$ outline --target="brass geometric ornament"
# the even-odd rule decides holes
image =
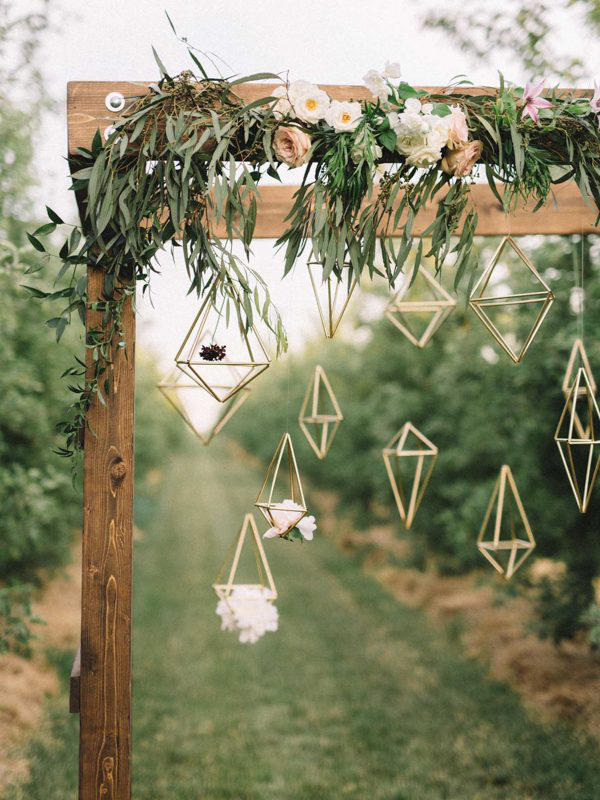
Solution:
[[[212,285],[175,357],[177,367],[218,401],[223,404],[269,367],[270,360],[264,345],[255,327],[245,330],[239,312],[241,301],[237,290],[228,275],[221,275]]]
[[[320,461],[327,456],[343,416],[339,404],[326,374],[321,366],[317,365],[313,376],[307,388],[299,416],[299,425],[315,454]]]
[[[561,414],[554,438],[556,442],[579,510],[584,514],[587,510],[594,485],[597,478],[600,465],[600,412],[587,371],[584,367],[580,367],[577,373]]]
[[[520,363],[537,333],[555,298],[553,293],[527,256],[510,236],[505,236],[487,268],[472,291],[469,301],[470,306],[503,349],[515,363]],[[511,248],[525,268],[518,276],[521,291],[513,292],[504,279],[505,266],[501,260],[507,248]],[[529,310],[536,315],[527,334],[520,341],[516,338],[519,332],[513,329],[502,333],[499,326],[505,329],[513,320]]]
[[[272,527],[278,528],[278,536],[285,537],[307,513],[306,505],[297,464],[291,438],[289,433],[284,433],[280,440],[266,473],[265,479],[257,496],[255,504]]]
[[[333,338],[350,301],[357,284],[356,278],[351,279],[349,285],[333,273],[324,280],[322,275],[323,263],[316,261],[309,261],[307,266],[324,333],[327,338]],[[351,264],[344,264],[344,268],[350,268]]]
[[[246,401],[250,395],[251,390],[248,386],[244,387],[223,404],[216,400],[185,373],[178,369],[174,369],[167,377],[157,384],[158,389],[196,435],[204,445],[208,445]]]
[[[438,455],[438,448],[410,422],[406,422],[383,450],[383,459],[400,516],[406,528],[410,529],[425,492]]]
[[[385,315],[404,335],[415,346],[421,348],[425,346],[456,307],[456,302],[445,289],[425,268],[421,266],[417,275],[426,294],[422,297],[410,300],[407,296],[411,288],[408,280],[404,286],[394,297],[385,310]]]
[[[582,340],[578,338],[574,341],[569,357],[566,371],[563,379],[562,388],[563,396],[567,399],[573,385],[575,376],[580,367],[584,369],[588,378],[588,382],[592,392],[595,396],[597,390],[597,386],[592,373],[586,351]],[[575,428],[580,438],[587,438],[589,435],[589,429],[585,429],[578,415],[575,412],[574,419]]]
[[[234,587],[254,588],[258,589],[268,587],[269,591],[268,599],[274,601],[277,597],[277,593],[271,572],[255,520],[252,513],[246,513],[242,526],[220,569],[213,586],[218,598],[226,600],[230,595]],[[244,545],[248,539],[253,551],[256,564],[257,583],[244,583],[236,582],[236,575],[239,567]],[[225,583],[223,579],[229,563],[229,571]]]
[[[477,545],[481,553],[507,581],[511,578],[535,547],[535,540],[509,465],[503,465],[491,496],[477,540]],[[491,514],[495,508],[495,514]]]

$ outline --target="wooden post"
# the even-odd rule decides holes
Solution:
[[[110,390],[106,407],[95,399],[89,414],[89,428],[85,433],[84,460],[84,483],[80,703],[80,800],[130,800],[131,708],[131,595],[134,457],[133,450],[134,420],[134,369],[135,323],[132,305],[128,300],[123,312],[123,323],[128,344],[127,352],[118,351],[110,371]],[[102,294],[103,273],[91,267],[88,271],[88,297],[92,302]],[[100,319],[98,312],[88,311],[87,328],[98,327]]]

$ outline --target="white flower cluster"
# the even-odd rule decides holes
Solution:
[[[288,85],[277,87],[271,94],[278,99],[273,108],[274,115],[281,119],[285,117],[295,117],[304,122],[315,124],[322,120],[339,132],[352,131],[356,128],[362,115],[360,103],[347,101],[343,102],[331,100],[327,93],[315,85],[303,80],[297,80]]]
[[[401,68],[399,63],[387,61],[384,70],[381,72],[373,69],[368,71],[363,78],[364,83],[374,96],[378,98],[383,103],[387,101],[390,93],[391,81],[400,79],[401,75]]]
[[[217,605],[216,612],[221,618],[221,630],[239,632],[239,642],[244,643],[256,643],[267,631],[274,632],[278,630],[278,611],[272,600],[272,591],[266,587],[238,585],[233,587],[229,596],[225,599],[220,599]]]
[[[391,127],[397,135],[396,150],[406,157],[407,162],[421,168],[426,168],[438,162],[442,156],[442,149],[447,146],[452,148],[465,144],[468,138],[468,130],[464,113],[456,106],[451,108],[451,113],[443,117],[432,113],[434,106],[430,103],[423,103],[417,98],[410,98],[405,101],[403,113],[390,112],[387,116]]]
[[[270,528],[263,534],[263,538],[273,538],[279,536],[285,535],[292,527],[296,527],[300,532],[303,538],[308,541],[312,541],[316,527],[315,516],[302,516],[304,510],[302,506],[289,499],[284,499],[280,505],[282,507],[270,511],[274,526]]]

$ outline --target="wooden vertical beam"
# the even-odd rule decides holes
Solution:
[[[134,354],[135,322],[132,304],[128,301],[123,312],[123,323],[127,344],[127,353],[119,349],[110,370],[110,387],[106,407],[95,398],[88,417],[90,428],[85,431],[84,462],[83,574],[82,595],[80,703],[80,800],[130,800],[131,708],[131,596],[134,456],[133,451],[134,419]],[[88,271],[88,298],[92,302],[102,295],[103,273],[91,267]],[[101,314],[88,309],[87,329],[99,327]]]

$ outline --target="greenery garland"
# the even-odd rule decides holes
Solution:
[[[455,83],[441,94],[429,94],[398,80],[398,65],[389,65],[383,73],[370,72],[364,79],[374,95],[373,101],[338,103],[306,81],[280,85],[272,95],[245,104],[235,90],[240,83],[280,78],[266,72],[233,80],[210,77],[193,48],[188,50],[198,72],[186,71],[172,78],[156,55],[162,79],[147,94],[133,99],[104,143],[98,130],[90,149],[79,148],[71,158],[72,188],[78,197],[83,223],[73,227],[56,255],[45,239],[65,222],[48,207],[49,222],[28,236],[32,246],[61,262],[56,278],[61,288],[48,292],[32,286],[24,287],[36,298],[62,299],[65,308],[47,322],[59,339],[75,311],[84,323],[87,308],[102,312],[102,324],[86,335],[92,370],[81,360],[64,374],[79,379],[68,387],[77,395],[60,427],[66,438],[59,454],[69,456],[79,449],[87,413],[95,395],[102,403],[110,389],[108,368],[117,348],[127,348],[121,325],[122,307],[139,280],[147,289],[158,253],[169,243],[182,251],[192,291],[201,298],[223,273],[238,287],[240,324],[247,329],[257,315],[276,336],[278,351],[286,348],[285,330],[261,276],[248,265],[257,212],[258,184],[265,175],[278,179],[282,164],[306,167],[295,197],[287,229],[276,243],[285,249],[285,274],[307,247],[323,265],[323,275],[350,281],[364,272],[385,276],[391,287],[403,270],[413,246],[413,225],[418,212],[436,200],[438,214],[423,235],[432,241],[428,253],[439,271],[452,252],[456,289],[474,270],[472,247],[478,218],[468,199],[476,161],[508,214],[520,199],[536,199],[538,209],[546,202],[553,185],[574,178],[585,199],[600,209],[600,97],[581,97],[555,89],[541,94],[543,86],[518,88],[501,79],[499,88],[477,96],[464,91],[464,83]],[[104,291],[101,300],[88,303],[86,273],[89,264],[104,272]],[[417,273],[423,253],[422,237],[415,252],[413,275]],[[246,261],[233,254],[234,239],[242,240]],[[218,223],[225,227],[224,240],[215,233]],[[215,296],[214,305],[220,308],[225,298]]]

